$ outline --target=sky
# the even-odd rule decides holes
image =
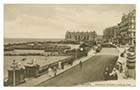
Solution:
[[[118,24],[121,20],[122,15],[127,13],[132,10],[135,9],[135,5],[131,4],[80,4],[32,4],[5,4],[4,7],[4,37],[7,38],[65,38],[65,35],[66,31],[84,31],[82,32],[91,31],[96,31],[98,35],[102,35],[105,28],[113,26]]]

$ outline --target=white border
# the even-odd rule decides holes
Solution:
[[[140,59],[139,55],[140,49],[138,46],[140,46],[140,40],[139,42],[140,34],[140,26],[139,28],[140,22],[140,17],[139,19],[140,15],[140,1],[136,0],[58,0],[60,1],[56,0],[29,0],[31,1],[27,0],[3,0],[5,1],[0,0],[0,14],[1,12],[0,19],[0,24],[1,24],[0,28],[1,32],[0,39],[0,58],[1,56],[0,63],[1,64],[0,67],[1,67],[0,70],[0,82],[1,90],[30,90],[28,89],[37,90],[51,90],[49,89],[56,90],[67,90],[65,89],[69,90],[73,89],[74,90],[80,89],[81,90],[106,90],[104,89],[109,90],[137,90],[135,89],[139,90],[140,88],[140,72],[139,74],[140,66]],[[68,87],[70,88],[62,87],[56,87],[58,88],[54,87],[3,87],[3,4],[136,4],[137,2],[137,7],[136,11],[137,9],[136,16],[137,16],[136,21],[137,22],[136,25],[136,33],[137,31],[136,36],[137,40],[136,41],[137,48],[136,52],[137,56],[136,55],[137,60],[135,61],[137,61],[136,68],[137,73],[135,74],[137,75],[136,80],[137,84],[136,88],[134,87],[107,87],[109,88],[105,87]]]
[[[105,4],[105,3],[109,4],[114,3],[119,3],[117,4],[121,3],[125,3],[129,4],[136,3],[137,0],[4,0],[4,3],[32,3],[36,4],[43,3],[58,3],[56,4],[60,3],[58,4],[62,3],[60,4],[65,3],[71,4],[69,3],[74,4],[72,3],[84,4],[88,4],[92,3],[97,4],[95,3],[100,4],[98,3],[102,4],[101,3]]]
[[[4,66],[3,59],[3,25],[4,27],[3,22],[3,18],[4,20],[3,15],[3,4],[2,3],[4,2],[0,1],[0,14],[1,12],[0,19],[0,85],[2,88],[3,89],[2,85],[3,87],[3,64]]]
[[[136,23],[137,21],[136,26],[136,82],[137,90],[140,89],[140,59],[139,61],[140,57],[140,0],[137,4],[136,12],[137,10],[136,15]]]

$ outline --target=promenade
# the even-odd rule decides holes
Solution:
[[[54,78],[54,76],[50,77],[48,74],[48,73],[44,74],[39,77],[35,78],[30,78],[26,79],[26,82],[19,85],[17,86],[35,86],[41,83],[50,79]],[[83,57],[74,61],[72,66],[70,65],[66,65],[65,64],[64,69],[58,69],[57,71],[57,75],[61,74],[75,66],[79,64],[80,61],[84,62],[95,55],[95,51],[91,50],[88,52],[91,53],[87,55],[89,56]]]
[[[118,58],[118,53],[116,52],[118,52],[116,48],[103,48],[100,53],[95,54],[89,58],[90,59],[84,61],[82,65],[82,68],[80,68],[80,65],[77,65],[61,74],[56,76],[56,77],[53,78],[43,82],[36,86],[78,86],[76,85],[80,84],[93,81],[103,81],[105,80],[104,76],[104,72],[106,67],[110,67],[111,72],[112,71],[115,64]],[[108,52],[107,54],[104,52]]]
[[[118,59],[116,63],[119,62],[123,64],[122,69],[123,67],[123,71],[121,72],[117,70],[116,70],[118,78],[119,79],[115,80],[101,81],[89,82],[77,85],[78,86],[135,86],[136,81],[135,80],[131,78],[127,78],[125,74],[126,72],[125,73],[126,69],[126,55],[125,57],[121,57],[120,54],[126,49],[123,47],[117,47],[118,53],[119,51],[118,55],[119,55]],[[102,51],[102,55],[103,53],[105,51]],[[101,54],[100,52],[98,55]]]
[[[114,48],[103,48],[101,52],[97,53],[93,50],[91,49],[88,54],[88,56],[84,57],[81,58],[74,61],[72,66],[70,65],[65,65],[64,69],[58,69],[57,72],[57,76],[53,76],[52,74],[51,78],[48,74],[49,73],[44,74],[39,77],[35,78],[28,78],[25,83],[18,85],[21,86],[69,86],[74,85],[74,86],[79,84],[80,83],[84,83],[89,82],[88,84],[93,81],[94,81],[94,85],[100,83],[98,84],[105,82],[104,79],[103,74],[102,74],[105,68],[106,67],[110,65],[112,63],[114,66],[117,60],[118,61],[123,61],[125,62],[124,58],[119,57],[118,59],[115,59],[115,56],[117,56],[125,49],[121,48],[116,49]],[[110,81],[111,82],[115,83],[120,80],[125,82],[124,73],[119,73],[118,71],[118,80],[113,81],[111,80],[107,81],[109,85]],[[80,61],[82,61],[84,66],[81,72],[78,72],[79,64]],[[90,72],[92,76],[88,76],[88,73]],[[75,80],[71,78],[76,78]],[[93,67],[91,66],[92,64],[93,66]],[[113,66],[112,69],[113,71]],[[78,75],[79,77],[76,76]],[[93,84],[92,82],[91,84]],[[72,72],[74,73],[71,73]],[[94,74],[95,73],[97,74]]]
[[[126,58],[125,57],[121,57],[119,56],[114,62],[113,57],[116,56],[117,56],[121,54],[124,50],[124,48],[117,48],[115,51],[115,48],[103,48],[101,52],[97,53],[92,49],[89,51],[88,56],[84,57],[81,58],[74,61],[72,66],[70,65],[66,65],[65,64],[64,69],[58,69],[57,72],[57,76],[52,75],[51,78],[48,73],[42,75],[36,78],[27,78],[25,83],[23,83],[17,86],[64,86],[69,86],[78,84],[79,82],[83,83],[87,81],[88,83],[83,84],[85,85],[93,85],[93,86],[97,84],[102,84],[104,82],[108,82],[108,86],[110,83],[110,82],[115,83],[120,82],[118,81],[126,82],[127,79],[125,77],[125,72],[124,72],[126,67],[125,66],[126,62]],[[117,70],[118,80],[113,81],[115,80],[104,81],[103,73],[102,75],[101,73],[99,74],[98,72],[103,72],[103,68],[104,68],[109,65],[110,61],[111,63],[112,61],[113,60],[113,65],[117,62],[119,62],[124,63],[123,68],[124,71],[121,73],[118,71]],[[92,63],[93,63],[93,68],[94,74],[96,71],[96,75],[93,75],[94,78],[90,80],[91,79],[84,80],[86,79],[81,79],[84,78],[81,76],[82,77],[78,79],[78,76],[76,80],[72,80],[67,83],[67,80],[70,79],[71,79],[79,74],[85,75],[84,77],[86,77],[86,76],[88,77],[88,70],[90,70],[91,64]],[[68,73],[72,71],[74,73],[77,69],[74,68],[79,67],[79,63],[81,60],[84,66],[82,72],[75,72],[78,74],[74,74]],[[87,61],[91,63],[87,65],[84,63],[88,63],[84,61]],[[101,68],[97,73],[96,70],[97,68]],[[135,80],[128,79],[133,82]],[[96,81],[90,83],[91,80]],[[99,66],[103,64],[107,64],[102,66]],[[89,66],[87,69],[86,66]],[[64,83],[62,82],[64,79]],[[102,61],[105,60],[105,62]],[[95,63],[96,63],[95,66],[94,63]],[[97,64],[98,62],[100,64]],[[128,83],[126,84],[131,84],[129,83]],[[113,66],[112,68],[113,71]],[[95,68],[95,72],[94,70]],[[62,77],[63,75],[63,79]],[[58,82],[60,83],[57,83]]]

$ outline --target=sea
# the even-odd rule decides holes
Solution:
[[[38,38],[4,38],[4,44],[9,44],[18,43],[22,43],[31,42],[35,42],[39,41],[39,42],[52,41],[58,41],[65,40],[61,38],[59,39],[52,39]]]

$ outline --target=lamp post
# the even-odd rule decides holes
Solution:
[[[80,48],[80,51],[83,51],[83,48]]]
[[[47,60],[47,52],[45,52],[45,60]]]
[[[16,86],[16,82],[15,75],[16,63],[14,59],[13,61],[12,65],[13,63],[12,69],[13,67],[13,86]]]
[[[77,50],[79,49],[75,48],[76,52],[76,61],[77,59],[78,53]],[[80,51],[83,51],[83,48],[80,48]]]
[[[77,59],[77,48],[76,50],[76,61]]]
[[[80,50],[82,53],[83,56],[83,50],[85,49],[81,48],[80,47]]]

